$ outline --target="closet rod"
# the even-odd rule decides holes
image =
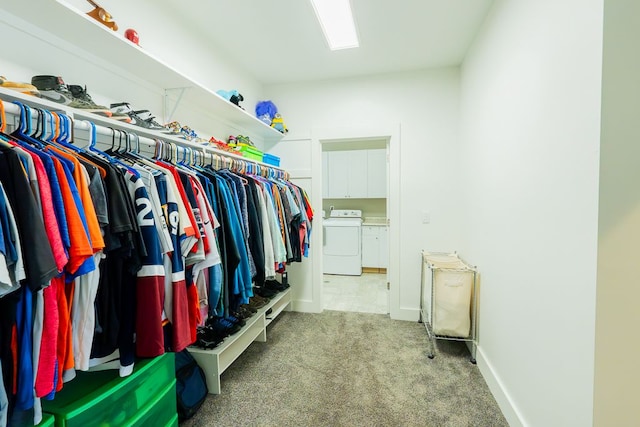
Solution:
[[[241,155],[214,148],[207,145],[201,145],[184,140],[179,139],[170,135],[159,135],[152,138],[137,134],[141,133],[149,135],[154,135],[143,128],[131,130],[126,128],[116,121],[108,119],[109,122],[113,122],[113,126],[107,126],[100,124],[96,124],[96,132],[101,135],[111,137],[113,128],[133,135],[143,143],[151,147],[155,147],[156,143],[156,138],[167,144],[173,144],[180,147],[200,151],[205,154],[220,156],[222,161],[226,163],[241,162],[247,165],[252,165],[257,166],[261,169],[273,170],[278,175],[284,175],[285,179],[289,179],[289,174],[282,168],[262,162],[246,158]],[[61,111],[73,118],[74,130],[89,131],[89,121],[93,122],[92,117],[83,117],[88,115],[82,112],[83,119],[74,118],[74,113],[70,113],[64,110],[65,105],[61,105],[59,110],[53,109],[46,104],[38,108],[54,111]],[[4,104],[5,113],[19,117],[21,112],[20,107],[11,101],[0,100]],[[27,95],[18,96],[22,94],[10,95],[1,95],[16,99],[19,102],[34,108],[33,104],[38,104],[38,100],[24,99]],[[35,108],[32,112],[32,118],[37,118],[39,113]],[[95,120],[104,123],[104,118],[96,116]]]

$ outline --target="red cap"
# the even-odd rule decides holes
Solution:
[[[139,43],[139,36],[136,30],[130,28],[126,30],[124,34],[127,39],[134,43],[138,45]]]

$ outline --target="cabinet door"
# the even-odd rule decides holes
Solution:
[[[369,226],[362,226],[362,266],[367,267],[378,268],[379,260],[379,252],[378,229],[381,227]]]
[[[345,151],[333,151],[327,152],[328,178],[328,185],[327,198],[348,198],[349,196],[348,186],[349,176],[349,158]]]
[[[367,150],[352,150],[344,152],[348,160],[348,193],[350,198],[368,198],[368,173]]]
[[[329,176],[328,157],[328,153],[323,151],[322,156],[322,178],[323,176],[322,185],[322,198],[328,198],[329,190]]]
[[[389,252],[388,247],[389,249],[388,236],[388,227],[378,227],[379,229],[378,241],[379,251],[379,261],[378,268],[388,268],[389,262]]]
[[[374,150],[367,150],[367,167],[368,185],[367,198],[387,198],[387,174],[386,149],[376,149]]]

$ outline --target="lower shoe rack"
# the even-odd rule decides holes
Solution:
[[[274,296],[265,307],[258,310],[256,314],[246,320],[245,326],[235,334],[230,336],[216,348],[210,349],[203,349],[195,347],[189,347],[189,351],[205,373],[209,394],[221,394],[221,388],[220,376],[254,341],[267,342],[267,327],[281,312],[291,306],[291,289],[289,288]]]
[[[436,340],[463,341],[469,343],[471,355],[470,361],[476,364],[477,336],[477,318],[478,314],[477,305],[477,267],[470,265],[461,259],[457,253],[435,252],[422,251],[421,276],[420,320],[425,326],[429,340],[429,350],[428,357],[432,360],[435,356]]]

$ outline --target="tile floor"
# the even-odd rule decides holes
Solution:
[[[323,301],[324,309],[328,310],[370,313],[379,313],[384,314],[388,313],[388,295],[386,274],[364,273],[360,276],[323,275]]]

